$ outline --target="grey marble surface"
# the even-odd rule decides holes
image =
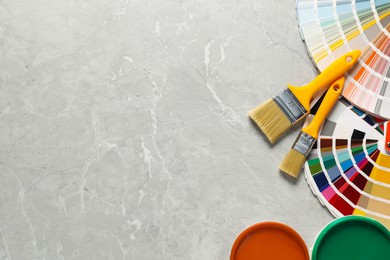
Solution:
[[[272,220],[284,222],[296,229],[310,246],[318,231],[333,218],[311,192],[302,175],[295,183],[278,172],[278,165],[297,135],[297,127],[272,148],[248,118],[247,113],[288,83],[299,85],[310,81],[316,74],[297,29],[294,0],[197,0],[168,1],[112,0],[2,0],[0,7],[0,259],[204,259],[228,259],[232,243],[242,229],[259,221]]]

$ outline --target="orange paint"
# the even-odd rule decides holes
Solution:
[[[309,260],[309,254],[305,243],[298,233],[290,227],[281,223],[275,222],[263,222],[251,226],[246,229],[239,235],[234,243],[231,251],[230,260],[256,260],[260,259],[265,260],[283,260],[287,259],[292,260]]]

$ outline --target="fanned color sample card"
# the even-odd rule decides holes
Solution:
[[[368,114],[351,105],[347,100],[341,99],[336,105],[322,127],[316,146],[312,151],[305,165],[305,175],[309,185],[322,203],[337,217],[345,215],[362,215],[371,217],[378,220],[390,229],[390,157],[388,140],[390,124],[383,120]]]
[[[343,92],[343,96],[358,107],[374,115],[390,119],[390,88],[389,84],[390,78],[390,0],[297,0],[297,14],[302,38],[305,42],[309,53],[320,72],[325,69],[331,62],[346,52],[359,48],[363,52],[359,62],[349,74]]]

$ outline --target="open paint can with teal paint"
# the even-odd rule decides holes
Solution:
[[[328,224],[319,234],[314,244],[311,255],[311,260],[383,260],[390,259],[390,231],[383,225],[379,222],[370,218],[359,216],[346,216],[335,220]]]

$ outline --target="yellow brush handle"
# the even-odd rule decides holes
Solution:
[[[360,50],[355,50],[345,54],[337,59],[331,64],[322,72],[311,82],[306,85],[301,87],[289,86],[287,87],[291,90],[307,111],[310,111],[310,104],[313,97],[315,93],[327,87],[339,78],[341,77],[354,66],[360,56],[361,52]]]
[[[328,90],[316,114],[310,124],[303,128],[302,131],[308,134],[316,139],[318,138],[318,133],[322,124],[329,113],[338,99],[338,98],[342,91],[344,85],[345,77],[341,77],[341,78],[334,82]]]

